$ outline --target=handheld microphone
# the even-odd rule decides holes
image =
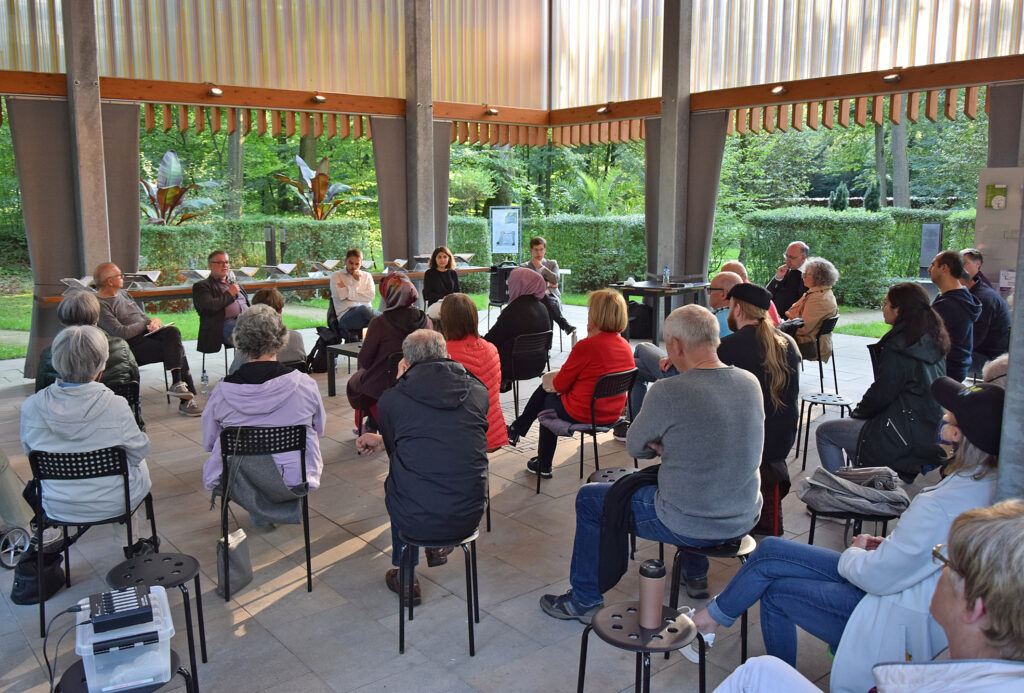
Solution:
[[[233,270],[229,270],[229,271],[226,278],[228,283],[231,284],[235,284],[236,282],[236,278],[234,273]]]

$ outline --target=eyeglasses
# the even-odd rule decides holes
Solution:
[[[225,261],[210,261],[209,264],[222,265],[228,265],[231,263],[227,260],[223,260]]]
[[[725,291],[725,289],[723,288],[710,288],[709,287],[708,292],[722,291]]]
[[[945,544],[941,543],[932,548],[932,557],[933,563],[942,567],[947,567],[951,571],[955,573],[958,572],[943,552],[945,548]]]

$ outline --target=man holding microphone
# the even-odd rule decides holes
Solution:
[[[235,280],[234,274],[231,270],[228,254],[222,250],[215,250],[208,257],[209,277],[194,284],[192,288],[194,306],[200,317],[197,349],[202,353],[217,353],[222,346],[234,347],[231,337],[237,317],[249,307],[249,300],[246,293]]]

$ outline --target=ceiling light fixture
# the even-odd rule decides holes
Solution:
[[[778,96],[786,93],[787,91],[786,87],[782,85],[777,85],[772,87],[770,91],[774,95]]]
[[[497,108],[489,106],[485,106],[484,114],[488,116],[496,116],[499,114],[499,110]]]
[[[313,103],[322,104],[327,101],[327,97],[324,96],[316,92],[311,99]]]
[[[207,95],[211,97],[219,97],[223,96],[223,91],[220,87],[213,86],[208,90]]]
[[[604,115],[609,113],[610,111],[610,104],[607,104],[602,106],[597,109],[597,114]]]
[[[899,72],[893,72],[883,76],[882,80],[887,83],[897,83],[901,81],[902,77]]]

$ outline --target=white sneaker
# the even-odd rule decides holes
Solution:
[[[194,398],[194,394],[188,390],[187,386],[184,381],[178,381],[170,386],[170,387],[167,391],[170,395],[183,400],[190,400]]]
[[[699,663],[700,659],[700,648],[699,639],[695,637],[689,644],[678,650],[688,661],[694,663]],[[705,654],[713,645],[715,638],[715,633],[702,634],[705,645]],[[685,606],[679,608],[678,612],[692,620],[695,613],[695,608]]]
[[[194,397],[187,400],[182,400],[179,406],[179,413],[187,416],[194,417],[202,416],[201,415],[203,411],[203,407],[196,403]]]

